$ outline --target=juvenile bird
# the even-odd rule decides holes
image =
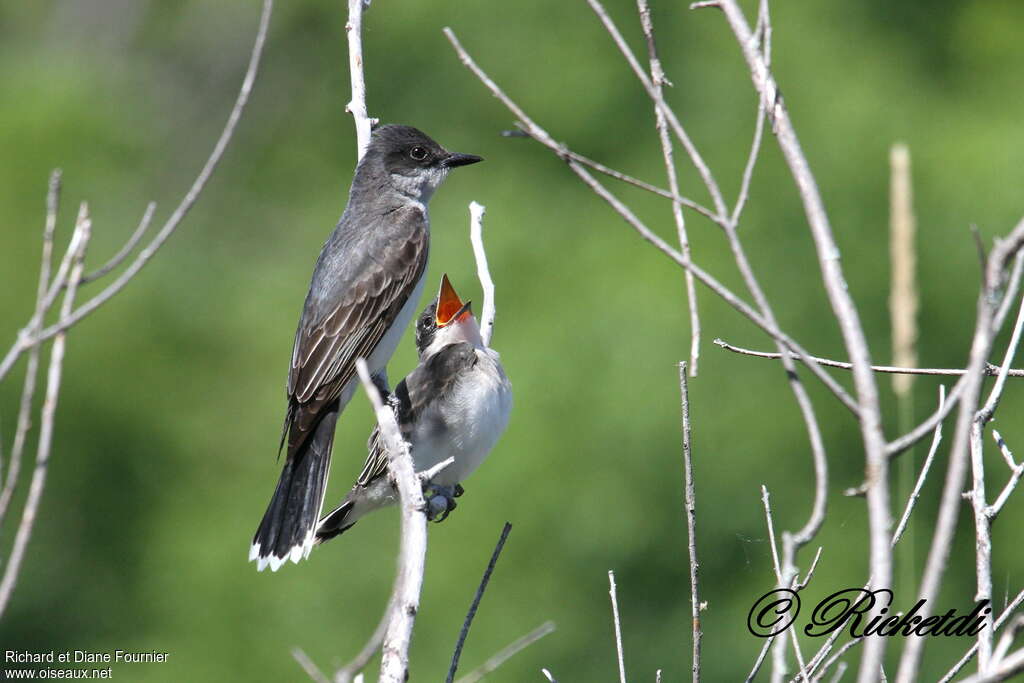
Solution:
[[[410,445],[416,472],[422,472],[450,458],[455,460],[433,478],[431,485],[449,502],[443,516],[454,506],[454,498],[462,493],[460,484],[481,464],[506,428],[512,404],[512,390],[497,353],[484,345],[470,302],[463,303],[449,282],[443,275],[438,296],[423,312],[417,321],[416,336],[419,364],[396,388],[390,400],[395,409],[402,435]],[[397,501],[397,493],[387,475],[387,455],[376,427],[368,440],[369,456],[357,482],[339,506],[321,520],[316,532],[316,541],[321,543],[341,534],[367,513]]]

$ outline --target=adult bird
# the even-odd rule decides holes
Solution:
[[[431,484],[446,504],[441,519],[454,507],[454,497],[462,494],[461,483],[481,464],[506,428],[512,404],[511,386],[497,352],[485,346],[469,302],[463,303],[444,275],[437,299],[426,308],[417,321],[416,342],[420,360],[418,366],[397,385],[390,401],[396,411],[402,435],[410,445],[416,472],[424,471],[452,457],[454,461],[434,477]],[[363,515],[397,501],[394,486],[387,476],[387,458],[378,429],[374,429],[368,443],[369,454],[364,468],[355,485],[340,505],[321,520],[316,532],[316,543],[322,543],[346,531]]]
[[[428,256],[430,236],[427,203],[452,168],[482,161],[477,155],[450,153],[424,133],[409,126],[387,125],[375,129],[363,159],[357,165],[345,211],[320,252],[296,332],[287,383],[288,405],[279,449],[287,446],[287,456],[275,491],[253,539],[249,557],[261,570],[268,566],[275,572],[288,558],[296,563],[309,554],[324,498],[336,421],[357,388],[356,359],[363,356],[378,385],[386,387],[386,366],[415,310],[422,291]]]

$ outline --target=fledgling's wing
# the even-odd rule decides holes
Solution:
[[[403,437],[408,439],[417,424],[423,417],[427,407],[433,402],[444,399],[466,371],[473,367],[478,361],[474,347],[466,341],[447,345],[421,363],[395,387],[391,400],[396,409],[398,421]],[[379,431],[379,427],[375,427],[368,441],[368,457],[363,469],[356,482],[358,486],[365,486],[387,472],[387,458]]]
[[[355,360],[360,357],[368,358],[394,321],[412,293],[426,268],[429,246],[429,232],[425,216],[419,208],[405,206],[378,218],[379,227],[362,225],[354,235],[342,234],[326,245],[317,266],[296,334],[288,378],[289,409],[285,427],[291,454],[305,441],[325,406],[337,399],[345,385],[355,376]]]

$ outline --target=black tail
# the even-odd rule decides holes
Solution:
[[[354,507],[354,501],[347,500],[325,516],[320,522],[316,529],[315,536],[315,544],[321,544],[341,534],[354,526],[355,521],[348,519]]]
[[[258,570],[262,571],[268,564],[274,572],[289,558],[296,563],[308,554],[312,547],[316,528],[325,493],[336,422],[340,411],[336,404],[331,410],[325,413],[312,434],[294,453],[289,453],[276,489],[252,542],[249,559],[258,561]]]

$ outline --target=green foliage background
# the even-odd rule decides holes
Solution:
[[[548,618],[559,630],[493,674],[493,681],[537,681],[543,665],[567,682],[616,679],[606,570],[617,572],[630,679],[684,681],[689,669],[689,600],[683,520],[677,370],[690,342],[681,271],[637,237],[559,162],[533,142],[499,137],[513,119],[458,63],[440,30],[450,24],[483,67],[551,133],[585,154],[654,182],[664,183],[651,107],[585,2],[376,1],[366,17],[365,46],[370,112],[383,120],[418,125],[451,149],[482,154],[488,162],[456,173],[433,201],[432,283],[446,270],[460,290],[479,298],[468,236],[467,202],[482,201],[499,314],[494,340],[516,389],[510,428],[448,522],[432,528],[426,583],[412,654],[415,680],[441,680],[475,585],[505,519],[515,526],[464,652],[464,671]],[[172,653],[167,664],[115,666],[115,679],[135,681],[303,680],[288,650],[299,645],[326,668],[348,659],[372,632],[391,586],[398,516],[380,513],[299,565],[260,575],[245,562],[248,543],[279,473],[275,457],[292,333],[318,250],[343,208],[354,159],[342,2],[278,2],[254,97],[220,169],[185,224],[130,288],[71,334],[48,489],[17,592],[0,628],[0,649],[160,650]],[[960,367],[967,356],[979,271],[970,223],[989,241],[1021,217],[1024,5],[1014,2],[831,2],[775,5],[774,65],[803,144],[824,196],[876,360],[889,362],[887,207],[889,145],[904,140],[913,152],[922,298],[920,352],[922,365]],[[95,220],[90,262],[98,265],[123,242],[152,198],[162,222],[187,188],[224,123],[244,71],[259,9],[257,1],[2,0],[0,9],[0,339],[11,341],[31,312],[48,171],[65,170],[59,237],[68,238],[78,201],[88,200]],[[771,489],[778,527],[795,530],[809,515],[811,470],[804,428],[778,365],[722,353],[712,339],[766,348],[766,337],[703,289],[699,298],[705,334],[699,376],[691,382],[704,612],[706,681],[739,680],[761,646],[744,625],[752,601],[774,584],[759,495],[762,482]],[[653,6],[673,102],[730,197],[734,197],[752,132],[755,98],[732,36],[718,11],[688,12],[685,3],[660,1]],[[818,354],[844,357],[798,199],[773,139],[768,137],[741,234],[784,328]],[[865,580],[866,541],[864,501],[839,495],[864,473],[859,433],[850,415],[809,379],[829,454],[831,498],[821,563],[804,603]],[[358,396],[340,422],[330,497],[340,496],[361,466],[370,413]],[[1020,496],[1006,508],[995,531],[996,601],[1022,587],[1024,554],[1016,537],[1024,505]],[[898,589],[921,570],[946,460],[942,450],[898,567]],[[745,293],[718,229],[690,213],[694,258],[737,291]],[[969,607],[974,592],[972,531],[964,515],[940,609]],[[668,204],[626,188],[621,191],[667,240],[675,234]],[[1011,383],[997,425],[1012,446],[1024,451],[1020,391]],[[20,386],[21,366],[0,391],[0,424],[9,449]],[[970,643],[947,641],[929,647],[925,679],[934,679]],[[643,48],[632,2],[608,3],[635,48]],[[938,381],[922,378],[915,387],[917,417],[934,405]],[[411,336],[390,364],[393,378],[413,367]],[[889,380],[881,377],[890,439],[898,428]],[[681,175],[686,194],[706,200],[689,168]],[[1006,472],[990,452],[995,488]],[[14,530],[10,520],[0,535],[4,556]],[[913,604],[910,589],[897,593],[898,608]]]

